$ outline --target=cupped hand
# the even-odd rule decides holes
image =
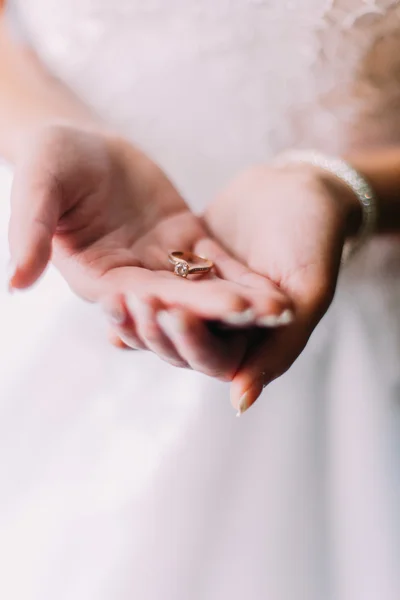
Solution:
[[[87,300],[103,302],[113,324],[114,334],[132,347],[146,347],[175,365],[188,365],[210,375],[230,380],[243,359],[245,345],[240,331],[224,332],[207,324],[223,323],[238,326],[253,323],[258,319],[273,318],[290,307],[289,299],[271,282],[261,288],[239,282],[244,267],[224,253],[220,245],[210,238],[203,221],[191,212],[179,193],[158,166],[127,141],[101,132],[84,131],[65,126],[48,126],[30,139],[16,167],[12,195],[12,209],[9,235],[12,263],[10,287],[18,289],[29,287],[39,278],[51,258],[73,290]],[[167,258],[169,250],[191,250],[199,254],[203,247],[220,258],[224,256],[231,266],[229,275],[213,273],[199,280],[184,280],[173,274]]]
[[[232,379],[231,398],[233,404],[241,413],[249,408],[259,396],[264,387],[287,370],[303,350],[313,330],[329,306],[334,295],[345,237],[357,227],[358,209],[351,190],[334,177],[316,168],[304,165],[282,167],[255,167],[240,175],[208,208],[205,215],[205,222],[212,235],[232,255],[245,266],[236,281],[240,284],[253,286],[273,283],[293,301],[294,321],[283,328],[259,330],[258,335],[247,338],[247,349],[241,365]],[[200,250],[207,252],[209,257],[217,262],[221,276],[231,279],[230,263],[218,259],[218,247],[208,246],[206,241]]]

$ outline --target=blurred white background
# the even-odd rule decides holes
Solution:
[[[38,344],[38,339],[45,334],[45,329],[51,325],[52,321],[51,315],[57,316],[62,308],[62,299],[67,300],[70,294],[66,285],[54,269],[49,270],[38,285],[28,292],[9,293],[7,277],[9,259],[8,238],[7,234],[10,209],[10,193],[12,181],[12,171],[4,163],[0,165],[0,275],[1,279],[0,294],[0,402],[7,399],[8,382],[14,380],[16,371],[21,378],[21,347],[25,347],[23,354],[29,362]]]

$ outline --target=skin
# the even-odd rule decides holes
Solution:
[[[23,289],[33,284],[40,276],[51,258],[71,287],[78,295],[92,302],[102,302],[111,319],[119,325],[121,337],[132,347],[150,349],[173,364],[183,366],[192,361],[180,356],[157,322],[157,312],[179,309],[181,314],[207,343],[201,352],[210,354],[210,365],[204,364],[202,371],[225,380],[231,379],[243,356],[243,344],[237,345],[235,334],[220,339],[209,331],[204,322],[223,322],[252,309],[255,321],[263,316],[278,314],[291,306],[291,302],[278,286],[254,274],[254,286],[244,285],[237,281],[237,271],[243,269],[240,263],[228,257],[217,242],[212,239],[202,220],[192,214],[175,188],[155,164],[124,140],[103,134],[90,133],[64,126],[50,126],[33,137],[17,164],[12,195],[12,214],[9,231],[11,253],[14,267],[10,282],[13,289]],[[213,274],[197,281],[184,280],[175,276],[168,264],[168,250],[175,248],[192,248],[199,253],[204,245],[210,245],[221,257],[226,256],[233,268],[227,276]]]
[[[362,219],[358,200],[344,184],[317,168],[302,166],[280,168],[261,164],[241,174],[209,205],[203,217],[194,216],[173,184],[149,157],[101,123],[93,113],[48,73],[29,50],[14,44],[3,20],[0,24],[0,132],[0,151],[15,165],[10,232],[11,268],[10,289],[24,289],[36,282],[51,258],[74,291],[88,301],[101,302],[111,325],[110,340],[117,346],[151,350],[174,366],[191,368],[230,383],[232,404],[241,414],[257,400],[264,386],[287,370],[301,352],[334,296],[344,239],[356,232]],[[399,188],[400,150],[394,147],[345,157],[372,181],[381,204],[379,230],[399,230],[400,214],[397,192]],[[166,258],[171,249],[190,249],[213,260],[216,268],[208,276],[191,281],[175,277]]]

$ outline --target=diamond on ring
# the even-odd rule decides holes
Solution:
[[[212,261],[188,251],[173,251],[168,254],[169,262],[174,265],[174,273],[181,277],[186,278],[190,275],[203,275],[209,272],[214,266]]]
[[[189,272],[189,266],[187,262],[181,262],[177,264],[176,264],[174,268],[174,273],[179,276],[182,277],[186,278],[188,276]]]

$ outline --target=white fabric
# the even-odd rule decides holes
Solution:
[[[108,347],[98,311],[74,298],[53,270],[31,293],[0,296],[0,595],[8,600],[221,600],[265,600],[394,600],[399,598],[400,501],[400,263],[398,251],[386,251],[384,242],[356,260],[342,279],[335,302],[292,370],[266,390],[263,397],[242,419],[236,419],[228,401],[228,387],[194,373],[175,370],[149,354],[118,352]],[[359,60],[381,28],[398,20],[397,2],[350,0],[63,0],[19,0],[15,5],[24,32],[53,71],[162,164],[196,208],[201,208],[224,181],[245,165],[265,159],[287,146],[315,146],[332,151],[342,146],[349,123],[360,108],[349,90]],[[2,203],[1,264],[6,265],[7,207]],[[8,194],[10,175],[2,170],[3,196]]]

